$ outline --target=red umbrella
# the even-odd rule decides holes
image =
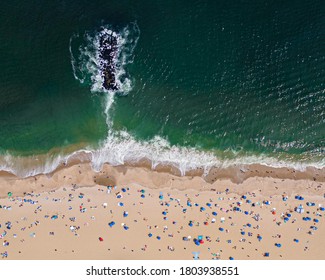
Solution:
[[[99,241],[101,241],[102,243],[103,239],[102,237],[101,237],[99,237]]]

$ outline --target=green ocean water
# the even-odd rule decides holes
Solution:
[[[27,156],[43,154],[53,151],[60,153],[69,147],[98,149],[104,154],[100,161],[114,161],[113,157],[127,158],[122,155],[123,145],[118,147],[119,151],[112,154],[105,149],[117,149],[118,136],[111,145],[108,135],[121,131],[128,132],[128,138],[138,143],[129,150],[127,157],[142,157],[141,142],[150,151],[147,145],[155,146],[155,136],[168,142],[162,149],[153,148],[155,152],[168,149],[185,147],[210,154],[222,161],[245,157],[268,158],[325,166],[325,5],[324,1],[173,1],[75,1],[16,1],[0,4],[0,155]],[[93,81],[80,82],[74,77],[70,48],[71,38],[78,36],[81,44],[85,34],[95,34],[101,26],[108,26],[118,33],[134,24],[140,33],[130,61],[124,67],[132,83],[125,96],[116,96],[108,112],[110,124],[105,109],[109,93],[91,90]],[[78,60],[77,48],[75,39],[72,53]],[[129,148],[124,137],[120,143],[124,143],[125,149]],[[6,159],[2,165],[12,168]]]

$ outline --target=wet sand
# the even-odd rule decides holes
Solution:
[[[324,223],[325,189],[323,181],[323,170],[311,172],[311,177],[280,169],[275,171],[252,166],[248,169],[236,168],[242,178],[227,175],[230,171],[213,170],[204,178],[197,176],[188,176],[180,177],[169,173],[153,171],[143,167],[113,167],[106,164],[101,172],[95,173],[87,163],[63,167],[50,175],[42,175],[21,179],[3,172],[0,177],[0,232],[2,245],[0,249],[1,256],[8,259],[193,259],[193,252],[200,252],[199,259],[325,259],[325,228]],[[294,208],[303,205],[304,213],[297,213]]]

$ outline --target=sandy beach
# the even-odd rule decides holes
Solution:
[[[2,259],[193,259],[193,252],[199,252],[199,259],[325,259],[325,241],[324,210],[325,204],[324,169],[303,176],[294,172],[253,166],[245,169],[239,168],[240,180],[228,175],[233,174],[235,170],[221,171],[214,170],[204,178],[200,176],[180,176],[160,171],[153,171],[143,167],[113,167],[106,164],[100,173],[94,172],[88,163],[62,167],[51,175],[42,175],[21,179],[3,172],[0,178],[0,235],[2,244],[0,251]]]

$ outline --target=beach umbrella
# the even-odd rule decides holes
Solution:
[[[167,212],[165,211],[162,212],[163,215],[167,215]]]
[[[320,221],[317,219],[312,220],[316,223],[318,223]]]
[[[128,216],[128,212],[124,211],[123,213],[123,217],[127,217]]]
[[[285,217],[284,220],[285,222],[289,221],[289,218]]]
[[[212,215],[217,216],[217,212],[212,212]]]
[[[194,240],[195,245],[199,246],[200,244],[199,240],[195,239]]]
[[[120,206],[124,206],[124,203],[120,202],[119,201],[118,206],[122,207]]]
[[[289,217],[293,216],[289,213],[286,215]]]
[[[205,220],[204,225],[208,225],[208,221],[207,223]]]
[[[191,227],[193,226],[193,224],[191,220],[188,225]]]
[[[141,198],[145,198],[145,195],[143,194],[142,193]]]
[[[160,240],[162,238],[159,236],[157,236],[157,240]]]
[[[147,235],[150,237],[152,237],[152,234],[150,233]]]
[[[145,190],[143,189],[139,192],[144,193],[145,193]]]
[[[241,231],[241,235],[245,235],[245,232],[243,231]]]
[[[244,212],[246,216],[247,215],[250,213],[247,211]]]
[[[204,244],[204,240],[200,240],[199,242],[200,244]]]
[[[199,204],[197,203],[194,204],[195,206],[199,206]]]
[[[250,204],[251,202],[251,200],[245,200],[247,201],[245,202]]]
[[[299,240],[298,239],[294,239],[294,242],[299,243]]]
[[[220,227],[219,228],[219,229],[222,233],[224,230],[224,228]]]
[[[103,238],[101,237],[99,237],[99,241],[102,242],[103,240]]]
[[[187,209],[185,208],[181,211],[184,213],[186,213]]]
[[[122,198],[123,196],[121,194],[117,194],[116,198],[117,197],[118,198]]]
[[[207,210],[203,207],[200,207],[200,210],[201,212]]]
[[[192,205],[190,201],[187,201],[187,206],[192,207]]]
[[[8,197],[11,197],[12,196],[12,192],[8,192]]]
[[[233,257],[229,257],[229,260],[234,260],[234,258]]]
[[[262,236],[258,235],[257,237],[258,241],[261,241],[262,240]]]
[[[207,203],[205,204],[209,207],[211,207],[211,203]]]
[[[269,257],[270,253],[269,255],[269,252],[265,252],[264,255],[264,257]]]
[[[275,246],[279,248],[283,246],[279,243],[275,243]]]
[[[115,225],[115,222],[113,221],[108,224],[111,228],[112,227]]]
[[[246,199],[246,196],[244,195],[243,194],[241,198],[243,199]]]
[[[247,223],[247,226],[249,227],[253,226],[249,223]]]
[[[129,228],[129,227],[125,225],[122,227],[126,230],[130,229]]]

